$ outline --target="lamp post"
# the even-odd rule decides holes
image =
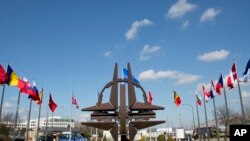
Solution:
[[[193,106],[189,104],[181,104],[184,105],[191,107],[192,111],[193,119],[193,124],[195,130],[195,124],[194,115]]]

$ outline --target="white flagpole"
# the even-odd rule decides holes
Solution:
[[[38,120],[37,127],[36,140],[37,141],[38,141],[39,135],[40,121],[41,110],[41,106],[43,101],[43,86],[42,89],[42,94],[41,92],[42,95],[41,96],[39,108]]]
[[[5,90],[5,84],[3,84],[2,94],[1,98],[0,111],[0,123],[2,120],[2,113],[3,103]]]
[[[238,75],[237,77],[237,81],[239,94],[241,107],[242,117],[242,124],[246,123],[245,122],[245,115],[243,103],[242,98],[241,90],[239,82],[239,80]],[[236,71],[236,75],[237,75],[237,71],[236,62],[234,62],[235,64]]]
[[[31,112],[32,102],[32,98],[30,98],[30,102],[29,109],[27,122],[26,131],[26,141],[29,141],[29,134],[30,120]]]
[[[228,124],[229,120],[229,114],[228,110],[227,99],[226,92],[223,80],[223,76],[221,72],[222,81],[223,85],[224,99],[225,99],[226,113],[227,115],[226,124]],[[227,128],[227,127],[226,126],[226,128]]]
[[[1,98],[0,111],[0,123],[2,120],[2,113],[3,103],[5,90],[5,84],[3,84],[2,94]],[[7,62],[6,69],[7,71],[8,64]],[[7,73],[7,72],[6,71],[6,73]]]
[[[48,118],[49,110],[48,112],[49,106],[49,102],[47,105],[47,113],[46,122],[45,135],[45,141],[47,141],[48,131]]]
[[[199,141],[201,141],[200,132],[200,126],[199,113],[197,102],[195,102],[196,104],[197,115],[198,125],[198,134],[197,132],[199,139]],[[198,97],[198,94],[197,95]],[[197,100],[197,97],[196,98]]]
[[[203,91],[203,95],[204,107],[205,114],[206,126],[206,132],[208,136],[208,141],[210,140],[209,135],[208,123],[207,118],[206,104],[205,95]]]
[[[70,127],[69,132],[70,130],[69,137],[69,141],[71,141],[72,133],[71,128],[72,114],[72,105],[73,95],[73,91],[72,93],[71,101],[70,110],[70,118],[69,122],[70,120],[69,125],[69,129]]]
[[[20,101],[21,92],[19,89],[18,98],[16,110],[15,121],[13,135],[13,140],[15,141],[16,135],[17,124],[18,116],[19,109]]]

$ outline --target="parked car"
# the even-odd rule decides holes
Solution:
[[[86,138],[79,133],[72,133],[71,136],[71,141],[87,141],[87,138]],[[64,132],[60,135],[59,140],[60,141],[69,141],[70,133],[68,132]]]

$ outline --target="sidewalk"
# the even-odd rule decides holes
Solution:
[[[209,141],[217,141],[217,138],[210,138],[210,140]],[[224,138],[219,138],[219,141],[224,141]],[[207,139],[201,139],[201,141],[207,141],[209,140]],[[228,139],[227,137],[226,141],[230,141],[229,137]],[[199,139],[195,139],[194,141],[199,141]]]

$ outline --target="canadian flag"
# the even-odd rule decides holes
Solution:
[[[230,89],[234,88],[234,83],[237,79],[237,77],[236,66],[234,62],[233,65],[230,71],[230,73],[227,79],[227,84],[229,88]]]
[[[207,103],[210,95],[210,92],[206,90],[205,86],[204,85],[203,83],[202,88],[203,94],[206,101]]]

